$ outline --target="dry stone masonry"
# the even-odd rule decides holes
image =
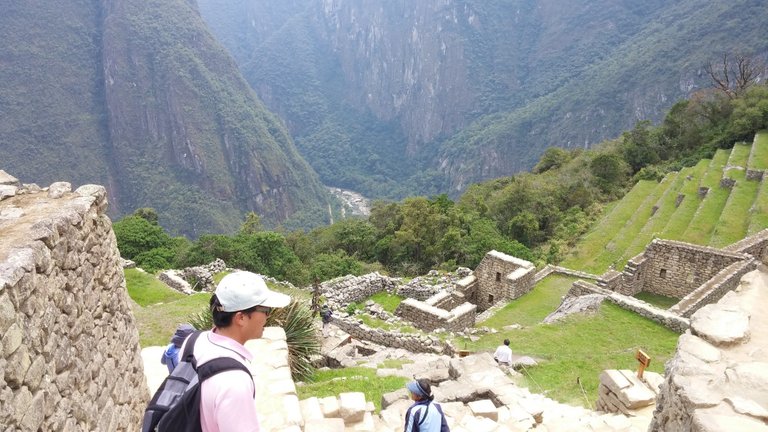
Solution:
[[[148,391],[143,377],[138,338],[111,223],[106,215],[107,201],[105,188],[88,184],[72,192],[69,183],[56,183],[45,189],[32,185],[21,185],[17,180],[0,170],[0,330],[0,429],[27,431],[137,430],[148,396]]]
[[[535,275],[535,267],[532,263],[494,250],[487,253],[476,269],[473,275],[467,277],[458,282],[457,286],[468,301],[476,305],[481,312],[488,309],[501,300],[513,300],[528,292],[533,288]]]
[[[727,293],[718,303],[705,306],[691,316],[691,329],[680,337],[675,357],[666,363],[665,379],[649,431],[653,432],[670,431],[692,431],[703,432],[726,431],[768,431],[768,318],[764,312],[765,305],[768,300],[768,276],[764,271],[754,271],[745,276],[738,288]]]

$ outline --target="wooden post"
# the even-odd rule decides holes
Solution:
[[[639,361],[640,365],[639,365],[637,374],[638,378],[643,378],[643,374],[645,369],[649,366],[651,359],[644,351],[638,350],[635,356],[635,358]]]

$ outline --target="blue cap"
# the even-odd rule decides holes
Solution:
[[[418,381],[413,381],[409,382],[406,384],[406,388],[413,394],[422,398],[428,398],[431,396],[430,395],[426,393],[424,389],[419,385]]]

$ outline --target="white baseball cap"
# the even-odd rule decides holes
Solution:
[[[287,295],[270,290],[266,285],[262,277],[254,273],[246,271],[238,271],[227,275],[219,282],[215,292],[223,312],[235,312],[245,310],[257,305],[275,308],[286,307],[290,302],[291,298]]]

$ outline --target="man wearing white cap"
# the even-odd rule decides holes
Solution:
[[[290,302],[290,296],[269,290],[260,276],[250,272],[239,271],[225,276],[218,285],[210,303],[214,324],[214,328],[201,334],[194,347],[194,355],[199,366],[217,357],[232,357],[248,367],[253,355],[243,346],[247,340],[261,338],[268,315],[272,309],[287,306]],[[241,370],[231,370],[214,375],[201,383],[200,421],[203,432],[248,431],[259,431],[260,429],[254,402],[255,387],[252,378],[245,379]]]

